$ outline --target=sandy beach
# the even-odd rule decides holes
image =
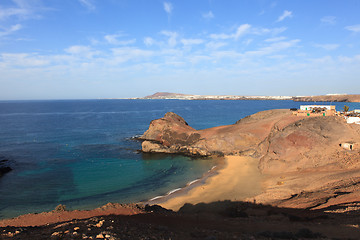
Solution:
[[[195,187],[186,193],[169,199],[165,202],[158,204],[165,208],[171,209],[176,211],[186,203],[196,204],[199,203],[210,203],[210,202],[226,200],[239,201],[256,196],[262,192],[262,178],[263,178],[258,169],[258,159],[242,156],[225,156],[225,166],[214,176],[208,178],[205,184]]]

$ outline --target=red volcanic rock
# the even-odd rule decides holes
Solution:
[[[296,122],[289,125],[282,130],[274,132],[272,136],[268,138],[266,144],[268,149],[260,161],[260,168],[264,173],[288,172],[311,168],[326,166],[340,169],[345,167],[344,163],[343,152],[351,155],[353,165],[360,163],[360,157],[358,151],[347,151],[339,146],[342,142],[360,142],[360,128],[356,125],[347,124],[342,118],[334,116],[335,117],[321,117],[307,118]],[[346,168],[350,167],[348,163]]]
[[[188,125],[184,119],[174,113],[166,113],[164,117],[151,122],[149,128],[140,139],[146,140],[142,144],[142,150],[145,152],[184,153],[182,154],[207,156],[212,155],[260,155],[262,150],[258,146],[267,138],[271,131],[275,128],[279,129],[287,125],[300,119],[299,117],[295,116],[288,110],[271,110],[252,115],[232,125],[222,126],[197,131]]]
[[[174,113],[168,111],[163,118],[151,121],[149,128],[143,135],[140,139],[146,140],[142,144],[142,150],[145,152],[152,152],[175,153],[183,153],[195,155],[209,155],[205,152],[198,152],[194,150],[190,147],[197,142],[200,138],[200,134],[196,130],[189,126],[185,120],[181,117]]]

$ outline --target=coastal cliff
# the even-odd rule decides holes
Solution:
[[[144,152],[154,152],[177,153],[200,156],[231,155],[249,159],[257,162],[256,167],[263,176],[262,185],[263,189],[262,193],[247,200],[284,207],[318,209],[339,207],[344,211],[351,209],[360,209],[360,205],[356,203],[360,197],[360,150],[357,146],[360,142],[360,125],[347,123],[341,116],[328,116],[310,117],[293,115],[290,110],[269,110],[245,117],[232,125],[222,126],[201,130],[196,130],[191,127],[179,116],[173,113],[167,113],[164,118],[152,121],[149,128],[142,137],[144,141],[142,144]],[[235,200],[240,196],[234,196]],[[350,143],[352,148],[347,147]],[[230,188],[231,192],[236,190]]]

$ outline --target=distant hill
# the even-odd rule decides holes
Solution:
[[[360,94],[339,94],[312,96],[303,96],[299,97],[287,96],[252,96],[230,95],[194,95],[177,93],[163,92],[158,92],[154,94],[144,97],[137,99],[171,99],[194,100],[289,100],[305,102],[360,102]]]
[[[293,97],[293,101],[314,102],[318,102],[316,101],[323,102],[360,102],[360,94],[351,94],[353,95],[347,94],[336,94],[332,95],[325,95],[313,96],[297,97]]]
[[[157,93],[147,96],[144,97],[144,99],[172,99],[183,98],[187,96],[191,96],[191,95],[175,93],[163,92],[157,92]]]

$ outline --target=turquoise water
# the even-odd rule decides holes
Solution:
[[[221,101],[139,100],[66,100],[62,101],[0,101],[0,158],[10,160],[14,170],[0,178],[0,218],[14,217],[21,214],[53,210],[59,203],[64,204],[70,209],[87,209],[97,207],[110,202],[128,203],[146,200],[159,195],[163,195],[172,190],[184,186],[189,182],[200,177],[217,163],[214,159],[193,159],[185,156],[144,154],[137,152],[141,147],[141,143],[130,138],[142,134],[148,127],[151,120],[162,117],[166,112],[171,111],[181,115],[193,128],[200,129],[234,123],[243,117],[266,109],[299,107],[302,103],[289,101]],[[351,109],[360,108],[358,103],[346,103]],[[344,103],[335,103],[339,110]]]

